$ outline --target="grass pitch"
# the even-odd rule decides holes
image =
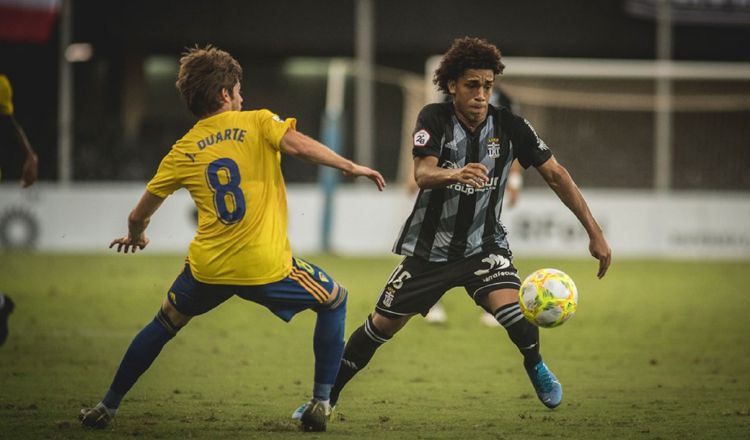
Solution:
[[[183,256],[150,255],[148,251],[134,255],[82,255],[0,254],[0,288],[12,296],[18,307],[10,319],[11,335],[0,351],[0,439],[149,438],[266,439],[284,438],[513,439],[750,439],[750,296],[745,289],[750,262],[710,262],[617,260],[604,280],[596,280],[594,260],[535,260],[520,258],[515,262],[523,275],[539,267],[556,267],[570,273],[581,292],[577,316],[560,328],[542,330],[542,355],[564,385],[564,403],[552,412],[538,402],[522,368],[521,358],[501,328],[486,328],[479,323],[479,310],[462,290],[450,291],[443,300],[449,314],[448,325],[432,326],[417,318],[379,351],[368,367],[343,392],[336,418],[326,434],[301,433],[288,417],[296,406],[309,398],[312,380],[312,332],[315,314],[306,311],[286,325],[259,306],[234,298],[205,316],[196,318],[167,345],[161,355],[125,399],[111,430],[85,432],[74,419],[80,407],[96,403],[103,395],[131,338],[151,319],[181,266]],[[309,257],[350,289],[347,338],[372,309],[378,293],[398,259],[392,258],[343,258]]]

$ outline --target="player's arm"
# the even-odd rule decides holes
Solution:
[[[523,178],[522,173],[523,169],[518,160],[514,160],[512,163],[507,180],[505,190],[508,207],[513,207],[517,202],[523,183]]]
[[[542,164],[537,166],[537,170],[565,205],[571,210],[581,223],[588,234],[590,240],[589,249],[591,255],[599,260],[599,268],[597,276],[601,279],[606,273],[611,261],[611,250],[605,238],[601,228],[592,215],[586,202],[572,178],[566,169],[552,156]]]
[[[38,172],[38,158],[29,141],[22,127],[15,118],[13,114],[8,116],[16,136],[21,147],[25,152],[26,156],[22,169],[21,184],[24,188],[32,185],[37,180]]]
[[[377,171],[367,167],[358,164],[341,156],[321,143],[293,129],[289,129],[281,139],[280,146],[282,152],[291,156],[313,163],[327,166],[338,169],[348,175],[359,177],[361,176],[366,177],[374,182],[381,192],[385,186],[385,181],[381,174]]]
[[[111,248],[117,244],[117,251],[127,253],[130,251],[134,253],[137,249],[143,250],[148,244],[149,240],[145,235],[145,231],[153,214],[159,209],[164,199],[145,191],[141,199],[128,217],[128,235],[123,237],[117,238],[112,241],[109,247]]]
[[[414,161],[414,173],[416,184],[422,189],[426,189],[437,188],[459,182],[477,188],[483,187],[488,181],[487,175],[488,171],[486,167],[480,163],[470,163],[459,169],[447,169],[438,166],[438,159],[436,156],[429,155],[425,156],[415,156]]]

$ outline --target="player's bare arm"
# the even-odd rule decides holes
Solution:
[[[415,179],[418,186],[423,189],[437,188],[456,183],[460,183],[477,188],[483,187],[489,180],[487,175],[488,171],[486,167],[479,163],[470,163],[463,167],[458,169],[446,169],[438,166],[438,158],[434,156],[418,157],[414,158],[415,172]]]
[[[23,129],[12,114],[10,117],[17,138],[20,144],[26,153],[26,157],[22,169],[22,173],[21,184],[24,188],[32,185],[37,180],[38,172],[38,158],[29,141]]]
[[[577,186],[566,169],[552,157],[536,169],[564,204],[570,209],[579,220],[587,232],[590,239],[589,250],[592,256],[599,260],[599,269],[597,275],[601,279],[606,273],[611,261],[611,249],[607,243],[601,228],[592,215],[586,202]]]
[[[344,174],[359,177],[366,177],[374,182],[381,192],[385,186],[385,180],[379,172],[370,168],[355,163],[341,156],[321,143],[295,130],[289,129],[281,139],[280,147],[282,152],[291,156],[313,163],[327,166],[341,170]]]
[[[117,245],[117,252],[122,252],[126,253],[131,252],[135,253],[138,250],[142,250],[148,245],[149,240],[145,235],[145,231],[150,221],[151,216],[156,212],[161,205],[164,199],[156,196],[146,191],[136,206],[131,212],[128,218],[128,235],[123,237],[117,238],[112,241],[109,248]]]

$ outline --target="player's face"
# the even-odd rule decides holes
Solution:
[[[232,94],[230,98],[230,102],[231,110],[236,111],[240,111],[243,100],[241,93],[241,86],[238,81],[232,89]]]
[[[468,69],[455,81],[449,81],[448,85],[449,91],[453,96],[456,112],[464,119],[472,125],[477,125],[485,120],[487,113],[488,103],[492,92],[494,81],[494,72],[490,69]]]

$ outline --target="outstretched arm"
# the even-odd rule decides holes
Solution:
[[[381,192],[385,186],[385,181],[381,174],[377,171],[355,163],[341,156],[321,143],[295,130],[289,129],[282,138],[280,146],[282,152],[291,156],[299,158],[309,162],[327,166],[341,170],[345,174],[357,177],[361,176],[366,177],[374,182]]]
[[[489,180],[487,176],[488,171],[486,167],[480,163],[468,163],[464,167],[456,169],[443,168],[438,166],[438,158],[434,156],[418,156],[414,158],[414,172],[415,180],[419,188],[426,189],[437,188],[456,183],[460,183],[477,188],[483,187]]]
[[[112,241],[109,248],[117,245],[117,251],[126,253],[144,249],[148,245],[149,241],[145,235],[145,231],[150,221],[151,216],[156,212],[161,205],[164,199],[156,196],[146,191],[136,206],[131,212],[128,218],[128,235],[123,237],[117,238]]]
[[[22,170],[21,186],[25,188],[32,185],[36,181],[38,174],[38,158],[29,141],[23,129],[12,114],[9,115],[17,138],[19,143],[26,153],[26,158]]]
[[[592,256],[599,260],[599,269],[597,275],[601,279],[606,273],[611,261],[611,250],[605,239],[601,228],[592,215],[586,202],[567,170],[557,162],[554,156],[541,165],[537,169],[547,183],[555,192],[562,202],[574,213],[585,229],[590,239],[589,250]]]

